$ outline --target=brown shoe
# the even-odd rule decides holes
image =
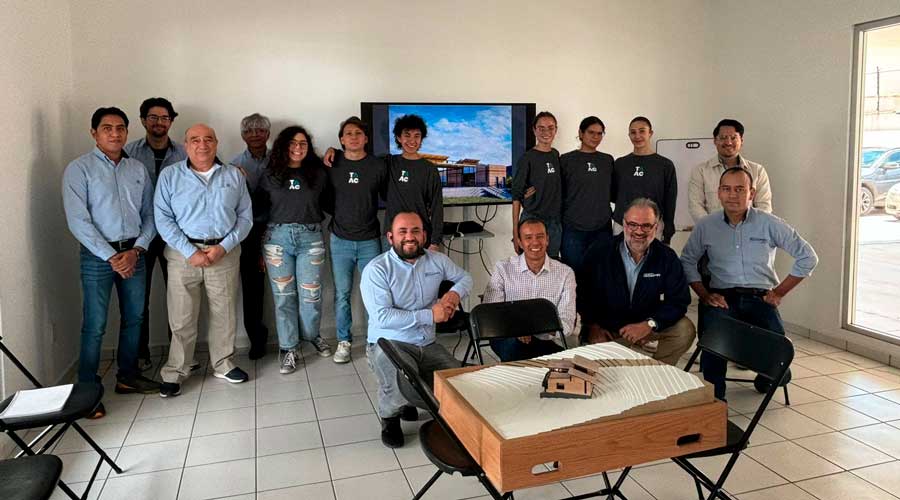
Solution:
[[[93,420],[102,418],[106,416],[106,411],[104,405],[100,402],[95,409],[93,413],[90,414],[85,418]]]

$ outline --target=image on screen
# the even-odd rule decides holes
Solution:
[[[377,155],[403,153],[394,141],[392,130],[395,119],[407,114],[417,114],[426,121],[427,135],[422,144],[419,153],[434,164],[439,173],[443,189],[444,205],[498,204],[511,202],[510,188],[515,161],[524,153],[528,146],[529,104],[453,104],[363,103],[363,115],[367,115],[365,107],[370,104],[373,152]]]

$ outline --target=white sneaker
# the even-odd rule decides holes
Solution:
[[[649,341],[642,345],[643,350],[649,353],[654,354],[657,352],[658,346],[658,340],[653,340],[655,341]]]
[[[351,350],[352,344],[348,341],[340,341],[338,343],[336,352],[333,357],[334,362],[343,364],[351,361]]]
[[[295,350],[289,350],[284,353],[281,364],[280,369],[280,374],[288,374],[292,373],[296,370],[297,364],[297,354]]]

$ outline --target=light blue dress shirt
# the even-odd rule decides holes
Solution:
[[[248,236],[252,223],[251,201],[243,174],[234,166],[216,163],[208,183],[204,182],[188,165],[188,159],[161,170],[154,199],[154,212],[157,229],[166,243],[180,252],[187,259],[198,250],[188,239],[222,239],[221,246],[229,252]]]
[[[649,247],[639,263],[635,263],[625,243],[624,238],[619,247],[620,253],[624,266],[629,293],[630,297],[633,297],[634,290],[636,283],[638,277],[649,252]]]
[[[147,249],[156,232],[153,221],[153,187],[145,168],[139,161],[123,156],[117,165],[95,146],[92,151],[71,162],[65,169],[62,188],[64,207],[69,228],[74,237],[93,254],[105,261],[118,252],[108,243],[136,238],[135,246]]]
[[[247,173],[247,181],[251,193],[255,191],[257,187],[263,171],[266,167],[272,153],[268,149],[263,158],[257,159],[250,153],[249,149],[245,149],[242,153],[234,157],[230,163],[233,165],[239,166],[245,169]]]
[[[141,162],[145,167],[154,186],[156,185],[157,181],[156,165],[154,152],[147,141],[145,137],[127,144],[124,149],[128,156]],[[170,139],[166,154],[160,168],[160,172],[165,167],[183,160],[187,158],[186,152],[183,145],[176,143]]]
[[[776,249],[781,248],[795,259],[790,275],[798,277],[809,277],[819,261],[813,248],[789,225],[778,217],[754,208],[749,208],[745,220],[733,226],[729,223],[723,211],[719,210],[699,220],[682,252],[681,260],[689,283],[702,281],[696,264],[705,252],[709,257],[709,270],[712,276],[710,287],[717,289],[724,289],[737,287],[773,289],[780,283],[774,267]]]
[[[471,276],[443,253],[428,250],[412,264],[400,258],[392,248],[370,261],[363,271],[360,284],[361,294],[369,317],[368,326],[368,343],[375,343],[380,337],[421,346],[429,345],[435,341],[435,327],[431,307],[437,302],[440,283],[448,279],[456,284],[450,289],[463,298],[470,292],[473,282]]]

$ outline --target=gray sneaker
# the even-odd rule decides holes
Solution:
[[[333,357],[333,362],[343,364],[351,361],[351,342],[347,341],[339,341],[337,347],[337,349]]]
[[[320,337],[317,337],[312,343],[317,352],[319,356],[324,357],[328,357],[332,355],[332,351],[330,347],[326,341]]]
[[[281,362],[280,371],[281,374],[288,374],[292,373],[296,370],[297,364],[297,352],[294,350],[291,350],[284,352],[283,357]]]

